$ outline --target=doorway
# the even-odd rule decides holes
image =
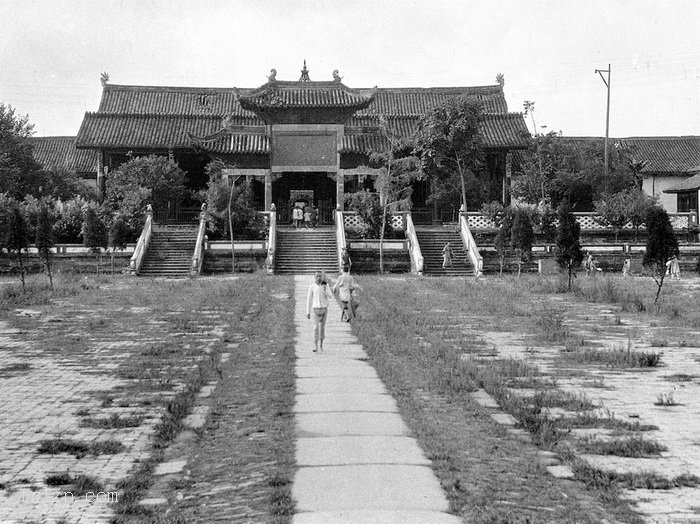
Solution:
[[[286,172],[279,175],[272,183],[272,201],[276,206],[278,221],[282,224],[291,224],[291,210],[296,203],[302,203],[315,206],[318,210],[318,224],[333,224],[333,215],[336,205],[336,182],[328,176],[327,172]]]

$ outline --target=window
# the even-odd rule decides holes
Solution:
[[[678,193],[677,198],[677,208],[678,212],[698,212],[698,191],[691,191],[693,192]]]

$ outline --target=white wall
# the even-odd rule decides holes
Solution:
[[[677,194],[673,193],[663,193],[664,190],[678,185],[683,179],[683,177],[673,176],[652,176],[644,178],[642,188],[644,192],[651,196],[657,196],[662,207],[669,213],[677,213]]]

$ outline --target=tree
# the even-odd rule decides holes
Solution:
[[[99,274],[100,264],[101,250],[107,248],[108,239],[107,236],[107,229],[103,221],[97,213],[93,206],[89,206],[85,212],[82,231],[83,240],[83,244],[88,248],[96,255],[97,267],[97,274]]]
[[[52,253],[51,249],[54,245],[53,226],[53,218],[45,201],[40,208],[37,220],[35,246],[37,249],[48,276],[51,290],[53,291],[52,268]]]
[[[645,221],[648,236],[646,246],[646,250],[643,259],[643,265],[649,269],[652,277],[657,285],[657,291],[654,303],[657,303],[664,281],[666,270],[666,263],[674,256],[678,256],[679,252],[678,243],[669,218],[667,212],[660,206],[654,206],[648,212]]]
[[[512,246],[511,242],[513,221],[513,214],[511,208],[506,208],[501,216],[499,230],[494,241],[495,247],[499,256],[500,269],[499,274],[502,275],[505,261],[505,258],[510,255]]]
[[[165,157],[152,155],[145,157],[137,157],[123,164],[109,174],[105,183],[105,205],[110,212],[117,212],[123,216],[130,228],[135,231],[139,231],[143,224],[143,212],[149,202],[158,211],[167,210],[182,199],[185,192],[184,180],[185,174],[176,163]]]
[[[512,229],[511,234],[511,242],[512,248],[516,255],[518,266],[518,277],[520,277],[522,265],[530,261],[532,253],[532,246],[534,235],[533,229],[529,213],[525,210],[518,209],[514,212]]]
[[[370,165],[377,165],[381,167],[379,174],[375,182],[375,188],[379,192],[381,211],[381,224],[379,232],[380,244],[380,260],[379,269],[382,274],[384,267],[383,246],[387,223],[387,214],[390,207],[402,210],[409,210],[411,206],[412,182],[419,179],[422,174],[419,160],[413,153],[413,145],[407,142],[391,129],[386,119],[381,115],[380,124],[383,134],[387,141],[387,146],[385,150],[380,152],[373,152],[370,156]]]
[[[126,247],[127,242],[131,235],[131,233],[128,226],[122,218],[118,217],[112,224],[109,229],[108,236],[108,246],[111,247],[111,273],[114,274],[114,258],[116,249],[123,251]]]
[[[629,220],[633,227],[634,231],[634,239],[637,240],[639,228],[643,225],[646,218],[649,212],[654,206],[658,205],[656,198],[648,196],[641,188],[632,188],[627,193],[627,212]]]
[[[599,140],[566,138],[554,132],[532,136],[530,147],[522,155],[511,185],[511,194],[520,200],[529,203],[536,204],[546,199],[556,209],[565,199],[578,211],[593,211],[593,202],[600,199],[602,194],[612,194],[636,186],[637,182],[634,165],[630,160],[630,148],[615,148],[610,155],[609,176],[605,176],[604,147],[603,142]]]
[[[433,189],[439,192],[439,184],[444,183],[450,184],[450,179],[456,174],[460,179],[462,204],[467,208],[467,181],[479,181],[474,174],[483,164],[483,139],[480,130],[483,111],[481,102],[472,97],[453,97],[431,110],[420,120],[417,135],[417,151],[422,163],[423,170],[433,178]],[[482,193],[485,193],[486,184],[482,182]]]
[[[584,256],[580,243],[580,225],[572,213],[568,202],[563,202],[558,209],[557,213],[558,217],[558,222],[556,234],[556,249],[555,247],[556,260],[561,268],[566,269],[568,277],[568,291],[572,291],[572,279],[576,268],[582,263]]]
[[[0,102],[0,193],[6,193],[17,200],[21,200],[26,194],[33,193],[30,189],[32,185],[33,174],[41,170],[33,157],[33,150],[29,139],[33,134],[33,124],[29,123],[28,116],[20,116],[15,113],[15,109],[10,106]]]
[[[22,255],[22,250],[27,251],[29,244],[29,237],[28,226],[19,205],[15,205],[9,213],[8,222],[8,227],[4,236],[4,246],[10,254],[14,254],[19,266],[19,276],[22,284],[23,292],[26,290],[25,283],[25,272]]]
[[[601,195],[601,199],[594,201],[595,212],[601,217],[597,220],[604,225],[612,227],[615,237],[617,243],[620,232],[629,220],[629,199],[627,191],[623,191],[612,194],[605,194]]]

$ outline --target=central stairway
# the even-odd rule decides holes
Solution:
[[[275,274],[297,274],[312,273],[319,269],[334,274],[338,272],[338,260],[336,236],[334,228],[318,228],[316,229],[278,229],[277,234],[275,260]]]
[[[197,240],[198,226],[186,224],[164,225],[154,225],[150,241],[139,272],[139,276],[157,277],[181,277],[190,275],[192,260]]]
[[[423,271],[425,275],[448,276],[470,276],[474,274],[473,268],[465,250],[459,231],[443,228],[437,229],[433,228],[431,229],[416,229],[416,233],[418,241],[424,261]],[[452,268],[442,268],[443,261],[442,250],[448,241],[450,242],[453,254]]]

